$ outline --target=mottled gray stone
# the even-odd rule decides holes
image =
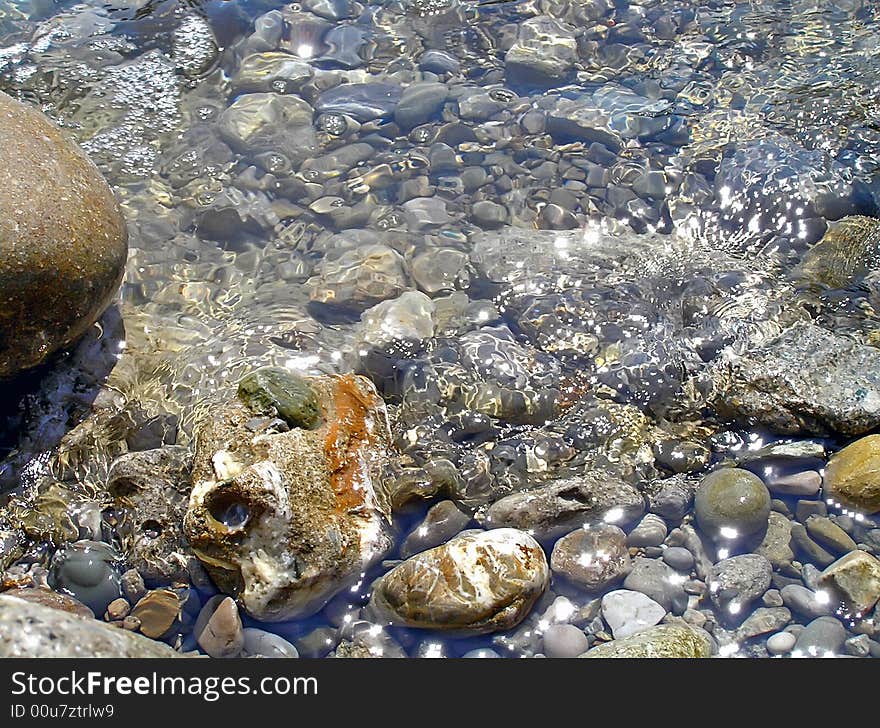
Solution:
[[[5,595],[0,595],[0,657],[57,658],[82,658],[87,657],[122,658],[179,657],[179,653],[164,644],[102,622]]]
[[[790,434],[807,432],[823,436],[835,432],[850,436],[862,434],[880,425],[880,372],[875,365],[879,350],[810,323],[798,322],[760,348],[748,353],[730,365],[729,371],[719,374],[719,395],[715,405],[719,413],[762,424],[779,433]]]
[[[793,650],[793,654],[805,657],[824,657],[828,655],[836,655],[841,653],[847,636],[846,630],[839,620],[829,616],[824,616],[811,621],[798,636]]]
[[[555,536],[582,525],[606,522],[616,525],[631,523],[644,513],[644,499],[634,487],[609,474],[599,471],[589,471],[580,476],[557,480],[532,489],[512,494],[497,501],[490,506],[483,519],[489,528],[512,527],[528,531],[539,538]]]
[[[681,585],[682,581],[663,561],[639,557],[635,559],[632,570],[622,584],[625,589],[642,592],[662,606],[665,611],[671,611],[681,614],[687,607],[687,597]]]

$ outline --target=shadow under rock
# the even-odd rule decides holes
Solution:
[[[0,493],[12,491],[33,481],[47,469],[50,452],[58,446],[64,436],[84,419],[102,390],[102,386],[118,361],[125,339],[125,327],[119,307],[114,303],[73,347],[55,355],[42,365],[0,382]]]

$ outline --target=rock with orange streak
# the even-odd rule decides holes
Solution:
[[[310,428],[292,426],[265,408],[267,401],[236,397],[212,408],[196,425],[192,493],[183,525],[188,541],[221,590],[236,597],[243,610],[262,621],[281,621],[308,616],[321,609],[332,596],[360,581],[367,568],[386,554],[392,543],[387,528],[391,509],[379,475],[388,455],[390,431],[385,405],[368,379],[354,375],[302,378],[290,373],[291,388],[311,387],[321,408],[320,417]]]

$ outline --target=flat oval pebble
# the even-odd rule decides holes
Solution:
[[[373,83],[361,83],[343,84],[322,93],[315,104],[315,110],[320,113],[341,113],[362,122],[389,116],[393,114],[401,98],[403,91],[401,87],[394,84],[377,82]]]
[[[694,565],[694,557],[688,550],[682,547],[669,547],[663,551],[663,561],[673,568],[679,571],[689,571]]]
[[[544,631],[543,638],[543,652],[549,658],[574,658],[586,651],[589,646],[589,642],[584,632],[576,626],[568,624],[557,624],[551,626]]]
[[[242,629],[243,642],[241,657],[262,658],[298,658],[299,654],[295,646],[278,635],[259,629],[251,627]]]
[[[528,613],[548,584],[549,568],[543,550],[530,535],[514,529],[503,528],[455,538],[448,543],[412,557],[382,577],[375,586],[373,598],[376,608],[394,624],[419,628],[429,628],[468,634],[479,634],[508,629],[517,625]]]
[[[783,631],[775,634],[768,638],[766,645],[767,649],[770,654],[777,655],[788,653],[793,649],[798,637],[790,632]]]

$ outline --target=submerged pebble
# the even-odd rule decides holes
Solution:
[[[77,541],[58,551],[52,559],[49,575],[49,584],[53,589],[70,596],[89,607],[95,615],[103,615],[110,603],[122,596],[121,579],[117,566],[121,560],[120,555],[108,544],[91,541]]]
[[[508,528],[501,528],[492,531],[460,536],[446,544],[414,556],[382,577],[375,587],[373,598],[377,609],[393,623],[419,628],[430,628],[465,634],[479,634],[512,628],[522,621],[549,582],[549,570],[544,553],[538,543],[526,533]]]

